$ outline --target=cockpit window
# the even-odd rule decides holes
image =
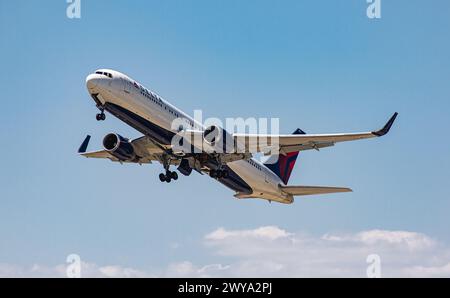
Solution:
[[[107,72],[96,71],[95,73],[97,74],[104,75],[110,78],[113,78],[112,74]]]

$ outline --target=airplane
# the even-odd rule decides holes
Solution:
[[[103,150],[86,152],[91,136],[87,135],[78,150],[79,155],[89,158],[101,158],[122,163],[149,164],[155,161],[161,163],[165,171],[159,175],[160,181],[168,183],[179,178],[177,172],[169,170],[171,166],[177,166],[177,171],[187,177],[194,171],[203,174],[207,174],[233,191],[237,199],[262,199],[292,205],[295,196],[336,193],[353,192],[349,187],[297,186],[287,185],[300,151],[317,150],[334,145],[339,142],[358,140],[385,136],[389,131],[399,113],[394,113],[381,130],[357,133],[323,134],[308,134],[298,128],[292,135],[267,135],[269,139],[276,138],[277,142],[268,142],[266,146],[257,145],[261,135],[229,133],[218,127],[205,127],[155,93],[146,88],[123,73],[109,69],[99,69],[86,77],[87,89],[100,112],[95,116],[98,121],[106,120],[105,110],[111,114],[143,134],[143,136],[132,141],[116,133],[110,133],[103,138]],[[211,145],[218,140],[219,133],[212,139],[207,137],[212,130],[221,130],[223,139],[230,139],[245,146],[242,152],[234,150],[222,152],[204,149],[188,152],[180,152],[174,149],[172,139],[181,132],[187,132],[202,139],[203,143]],[[267,148],[275,144],[279,153],[273,156],[278,159],[263,163],[253,157],[253,153],[246,149],[252,144],[256,146],[257,153],[267,152]],[[182,119],[188,124],[184,127],[174,128],[172,124],[175,119]],[[191,139],[187,138],[190,147],[199,148]]]

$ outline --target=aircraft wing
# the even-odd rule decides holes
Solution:
[[[384,136],[388,133],[394,122],[398,114],[396,112],[389,120],[382,129],[370,132],[352,133],[326,134],[312,134],[290,135],[267,135],[237,134],[233,134],[236,143],[240,146],[245,146],[246,150],[255,150],[258,152],[276,151],[278,149],[281,154],[286,154],[292,152],[323,148],[333,146],[337,143],[371,138]]]
[[[333,187],[332,187],[310,186],[280,186],[280,189],[284,192],[291,195],[296,196],[314,195],[319,194],[337,193],[346,192],[352,192],[351,188]]]
[[[122,161],[117,158],[108,151],[107,150],[103,150],[88,152],[86,152],[91,136],[89,134],[83,142],[79,148],[78,153],[82,156],[89,158],[93,158],[108,159],[115,162],[122,162],[131,163],[148,164],[153,162],[151,161],[158,161],[160,160],[159,156],[164,153],[162,149],[154,144],[145,136],[131,141],[131,143],[136,153],[136,159],[132,161]]]

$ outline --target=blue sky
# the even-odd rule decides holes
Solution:
[[[85,260],[100,266],[113,264],[151,272],[162,271],[172,264],[188,261],[199,266],[211,263],[236,263],[235,257],[222,255],[204,243],[206,235],[220,228],[238,231],[274,226],[286,231],[316,235],[331,233],[355,233],[377,229],[388,231],[409,231],[426,235],[447,247],[450,242],[449,226],[450,192],[447,186],[450,176],[450,142],[447,136],[450,125],[450,41],[450,4],[446,1],[382,0],[382,19],[370,21],[366,16],[366,1],[204,1],[82,1],[81,20],[66,18],[66,1],[0,1],[0,77],[2,84],[1,134],[2,138],[0,177],[2,193],[0,203],[0,263],[25,267],[38,263],[50,267],[63,263],[68,254],[77,253]],[[294,205],[269,204],[264,201],[236,201],[229,190],[205,176],[195,174],[168,185],[159,183],[160,165],[128,166],[80,158],[75,152],[87,133],[92,134],[91,148],[100,147],[102,137],[108,132],[117,132],[130,138],[140,136],[137,132],[112,117],[101,123],[95,120],[96,109],[85,88],[85,76],[101,67],[117,69],[129,75],[188,113],[201,108],[206,117],[280,117],[281,132],[289,133],[298,127],[312,133],[364,131],[379,128],[396,110],[400,115],[390,134],[384,138],[344,144],[318,152],[302,152],[290,181],[294,184],[349,186],[355,193],[298,199]]]

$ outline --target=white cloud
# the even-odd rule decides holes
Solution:
[[[346,235],[342,236],[336,235],[331,235],[327,234],[322,237],[324,240],[337,241],[342,241],[351,242],[349,241],[360,242],[369,245],[375,245],[385,243],[385,244],[398,245],[401,247],[405,247],[411,250],[418,250],[432,248],[436,244],[434,240],[423,234],[419,233],[404,231],[369,230],[361,232],[354,235]]]
[[[167,269],[162,275],[166,277],[210,277],[212,272],[213,272],[220,276],[220,272],[226,272],[230,267],[225,265],[217,264],[212,264],[204,266],[197,266],[190,262],[186,261],[183,262],[170,264]]]
[[[275,240],[281,238],[285,238],[291,235],[284,230],[277,227],[271,226],[265,226],[267,227],[262,227],[252,230],[246,230],[228,231],[223,228],[220,228],[205,236],[206,239],[211,240],[224,240],[228,238],[237,238],[241,237],[250,238],[262,239]]]
[[[351,234],[342,234],[330,233],[317,237],[301,233],[289,232],[276,226],[269,226],[254,229],[230,230],[219,228],[204,236],[203,242],[208,258],[214,262],[188,261],[169,264],[166,269],[142,271],[132,268],[113,265],[103,266],[82,262],[82,277],[146,277],[150,276],[177,277],[366,277],[366,270],[369,264],[366,263],[367,255],[378,254],[381,259],[381,272],[383,277],[450,277],[450,249],[424,234],[406,231],[369,230]],[[50,267],[35,265],[28,267],[0,264],[0,277],[66,277],[66,264]],[[191,259],[186,255],[186,260]]]
[[[320,237],[313,237],[305,234],[289,232],[280,228],[271,226],[258,228],[253,230],[228,230],[221,228],[205,236],[205,244],[219,257],[232,259],[227,268],[218,272],[211,270],[207,273],[212,276],[268,276],[283,277],[302,276],[306,277],[315,276],[336,276],[365,277],[367,265],[366,259],[369,254],[377,254],[381,257],[382,269],[382,275],[386,277],[401,276],[450,276],[450,258],[449,249],[441,246],[433,239],[424,234],[405,231],[372,230],[351,234],[326,234]]]
[[[102,267],[99,267],[98,270],[100,272],[106,277],[111,277],[115,278],[120,277],[130,278],[137,277],[149,277],[151,276],[146,273],[135,269],[130,268],[126,268],[118,266],[106,266]]]
[[[66,272],[67,266],[66,264],[62,264],[54,266],[44,266],[35,264],[30,267],[21,266],[6,264],[0,264],[0,277],[52,277],[63,278],[67,277]],[[126,278],[137,277],[152,277],[148,273],[130,268],[118,266],[101,266],[91,263],[81,262],[81,276],[88,278],[111,278],[122,277]]]
[[[403,272],[405,276],[412,277],[424,277],[422,276],[431,277],[450,277],[450,263],[449,263],[442,266],[432,267],[427,267],[417,266],[409,268],[406,268]]]

